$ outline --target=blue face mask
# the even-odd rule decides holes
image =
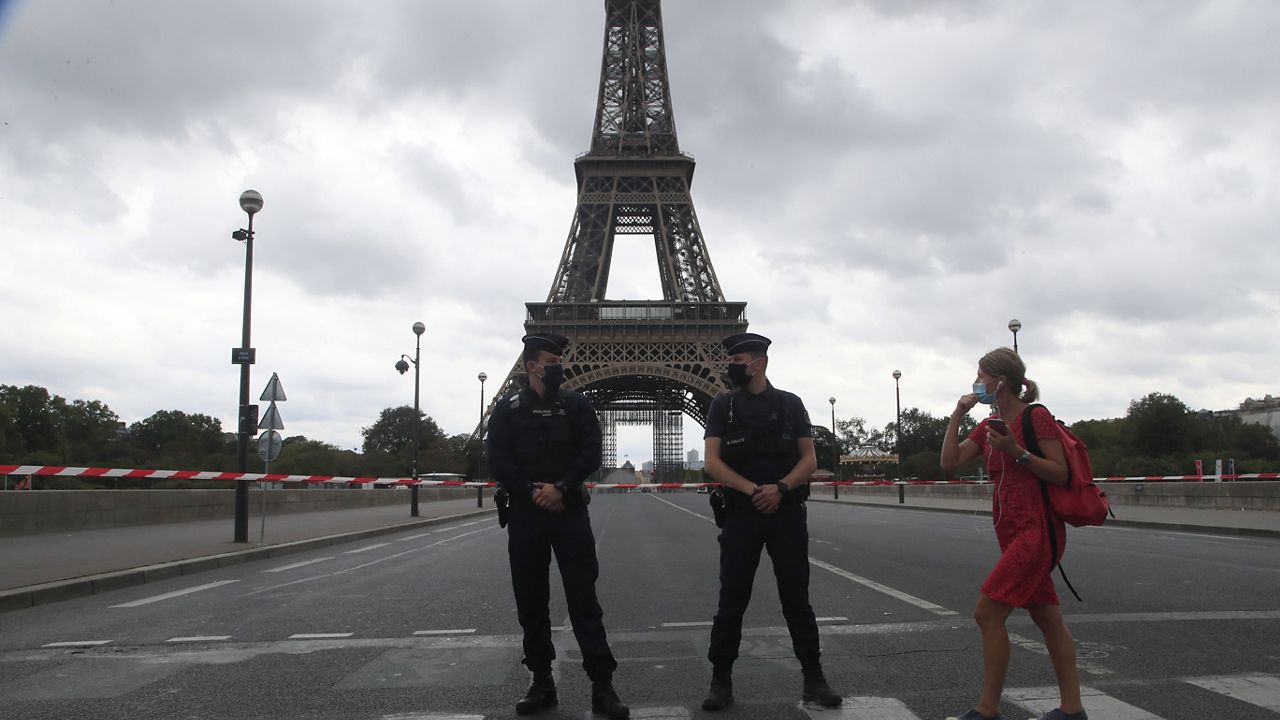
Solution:
[[[974,383],[972,387],[979,403],[990,405],[995,403],[996,399],[994,392],[988,391],[987,383]]]

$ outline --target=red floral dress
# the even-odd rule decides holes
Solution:
[[[987,444],[987,421],[983,420],[968,436],[980,449],[993,484],[992,519],[1002,554],[981,588],[982,593],[997,601],[1021,608],[1037,604],[1060,604],[1050,575],[1065,548],[1065,526],[1060,520],[1054,519],[1055,536],[1058,540],[1058,557],[1051,557],[1052,553],[1040,480],[1024,465],[1016,463],[1013,458]],[[1048,411],[1042,408],[1033,412],[1033,428],[1038,439],[1057,439],[1056,422]],[[1005,421],[1019,446],[1025,448],[1022,415]]]

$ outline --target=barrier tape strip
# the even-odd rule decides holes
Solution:
[[[0,465],[0,475],[55,477],[122,478],[136,479],[289,482],[343,484],[416,485],[430,487],[495,487],[497,483],[490,481],[438,480],[414,480],[408,477],[354,477],[340,476],[275,474],[205,471],[185,471],[142,469],[113,469],[60,466]],[[1251,480],[1280,480],[1280,472],[1222,475],[1118,476],[1094,478],[1095,482],[1142,482],[1187,481],[1201,482]],[[842,481],[812,481],[812,487],[849,486],[972,484],[988,484],[987,481],[965,480],[875,480],[857,481],[846,480]],[[656,489],[684,489],[719,486],[719,483],[588,483],[589,487],[625,489],[651,488]]]

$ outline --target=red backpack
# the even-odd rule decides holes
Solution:
[[[1066,485],[1060,486],[1042,481],[1047,505],[1054,516],[1075,527],[1102,525],[1111,510],[1105,492],[1093,482],[1092,470],[1087,448],[1084,443],[1060,421],[1056,421],[1056,428],[1068,466],[1069,478]],[[1030,404],[1023,413],[1023,435],[1028,451],[1043,458],[1034,430],[1031,413],[1036,408],[1045,408],[1039,404]]]
[[[1067,462],[1069,477],[1066,485],[1061,486],[1041,481],[1042,496],[1045,504],[1052,558],[1059,558],[1059,543],[1052,518],[1056,516],[1068,524],[1077,527],[1103,524],[1108,514],[1115,515],[1111,511],[1104,491],[1093,482],[1092,471],[1087,448],[1063,423],[1055,419],[1055,428]],[[1043,458],[1033,427],[1032,410],[1045,407],[1039,404],[1031,404],[1023,411],[1023,439],[1029,451]],[[1059,561],[1057,565],[1064,582],[1078,601],[1082,599],[1065,574]]]

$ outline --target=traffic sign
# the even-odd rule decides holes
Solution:
[[[260,397],[260,401],[277,402],[282,402],[287,400],[285,393],[278,377],[278,373],[273,372],[270,380]]]
[[[255,364],[256,360],[256,348],[232,348],[232,364]]]
[[[258,429],[271,430],[279,430],[284,429],[284,424],[277,408],[275,402],[271,402],[261,421],[258,425]]]
[[[258,441],[258,453],[260,458],[265,462],[272,462],[278,458],[282,448],[282,436],[274,430],[268,430],[267,432],[260,435]]]

